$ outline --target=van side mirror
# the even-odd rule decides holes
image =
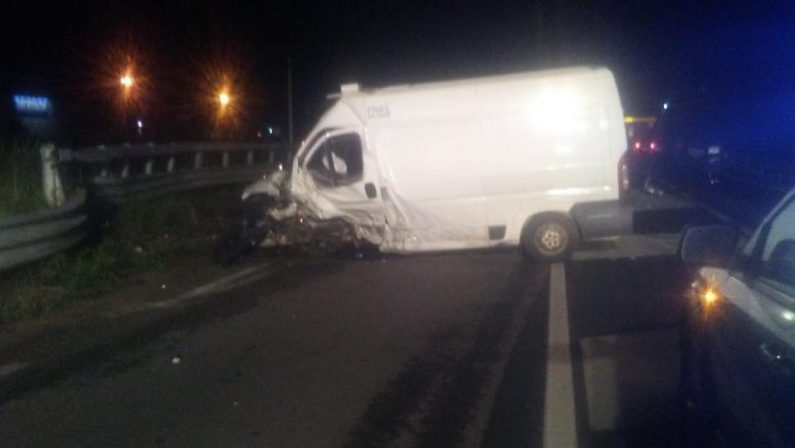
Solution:
[[[736,250],[739,234],[737,227],[726,225],[708,225],[688,228],[683,234],[679,246],[680,257],[686,264],[707,265],[717,267],[724,267],[728,265]]]

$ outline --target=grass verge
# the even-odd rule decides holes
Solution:
[[[8,273],[0,274],[0,322],[12,322],[30,319],[74,301],[97,297],[116,288],[120,288],[142,275],[163,270],[177,263],[188,263],[198,257],[210,258],[214,238],[221,234],[226,224],[223,211],[239,200],[239,188],[230,187],[199,190],[156,198],[131,200],[118,207],[102,225],[101,237],[74,250],[56,255],[36,264]]]
[[[17,142],[0,142],[0,217],[31,211],[47,206],[41,191],[40,155],[35,145],[19,141]]]

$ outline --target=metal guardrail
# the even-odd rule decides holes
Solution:
[[[77,195],[62,206],[25,214],[0,219],[0,271],[12,268],[41,259],[74,246],[85,237],[85,223],[87,218],[83,212],[86,197],[85,192],[81,190]]]
[[[158,145],[130,145],[89,148],[78,150],[60,150],[59,155],[60,163],[69,163],[76,167],[79,184],[87,184],[95,196],[115,202],[120,202],[128,195],[157,195],[207,186],[224,184],[247,183],[255,180],[286,158],[289,147],[285,144],[220,142],[216,143],[197,143]]]
[[[45,189],[60,187],[60,170],[55,165],[66,166],[77,184],[90,190],[91,196],[114,202],[122,202],[127,196],[158,195],[214,185],[247,183],[255,180],[275,167],[278,162],[286,159],[289,147],[282,144],[224,142],[159,145],[129,145],[89,148],[78,150],[59,150],[55,158],[51,144],[48,151],[42,150],[43,170],[50,180]],[[76,196],[61,206],[21,215],[0,219],[0,271],[12,268],[41,259],[74,246],[85,237],[87,216],[82,212],[86,199],[86,190],[82,188]]]

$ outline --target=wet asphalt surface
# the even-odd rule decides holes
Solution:
[[[331,258],[319,259],[263,259],[260,266],[271,273],[265,279],[222,294],[176,318],[163,322],[135,341],[130,340],[32,390],[25,391],[0,404],[0,438],[3,446],[326,446],[354,447],[541,446],[543,422],[549,280],[549,265],[531,263],[511,250],[397,257],[372,260]],[[671,391],[656,391],[664,400],[637,403],[629,389],[616,399],[630,402],[628,409],[657,409],[620,431],[590,431],[583,356],[578,341],[592,336],[641,333],[648,330],[675,327],[686,275],[673,257],[656,257],[633,260],[596,260],[566,263],[578,429],[582,446],[635,446],[635,441],[656,446],[671,446],[677,442],[676,409]],[[624,377],[632,378],[633,365],[619,365]]]
[[[538,440],[544,383],[538,366],[544,366],[545,304],[549,267],[530,263],[512,251],[391,258],[386,260],[317,260],[264,260],[262,268],[274,271],[267,279],[221,295],[199,308],[158,328],[157,337],[143,337],[140,344],[126,343],[115,352],[52,383],[0,404],[0,437],[3,446],[449,446],[481,439],[471,434],[473,422],[477,422],[483,393],[495,373],[493,367],[502,355],[496,348],[514,321],[522,323],[524,342],[510,349],[518,359],[509,363],[489,415],[502,416],[488,423],[483,444],[504,447],[503,440]],[[518,424],[508,432],[498,429],[508,424],[507,417]],[[517,309],[530,310],[520,320],[513,317]]]

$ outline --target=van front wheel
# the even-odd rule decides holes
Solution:
[[[558,214],[545,214],[533,218],[523,227],[521,242],[524,254],[531,258],[541,261],[562,261],[567,259],[573,250],[576,240],[576,228],[569,218]]]

